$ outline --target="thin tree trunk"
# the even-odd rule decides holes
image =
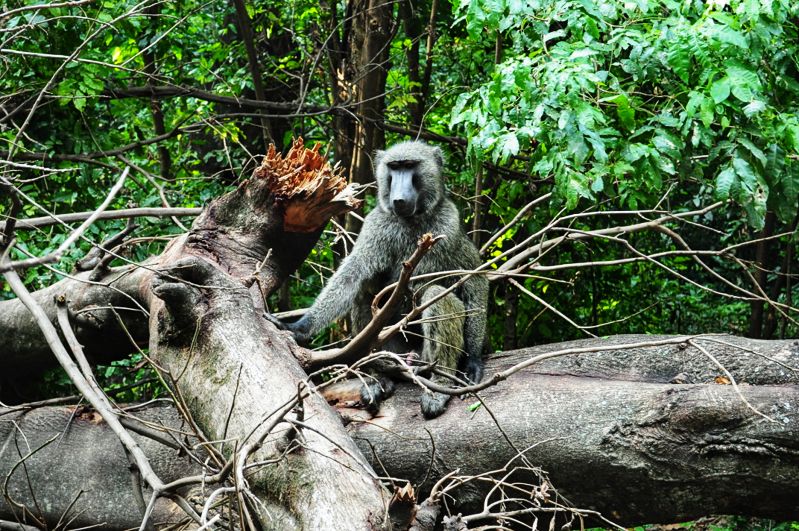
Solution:
[[[151,96],[150,101],[150,106],[153,119],[154,130],[157,136],[164,136],[166,132],[163,110],[160,99]],[[156,58],[152,46],[143,53],[144,67],[144,71],[148,78],[147,84],[152,86],[157,72]],[[169,179],[171,174],[171,156],[169,151],[162,141],[158,146],[158,152],[160,164],[160,174],[163,179]],[[146,13],[153,18],[152,27],[157,28],[157,17],[160,8],[160,4],[154,4],[146,9]],[[157,32],[153,30],[153,35]]]
[[[753,274],[757,285],[763,292],[768,293],[767,279],[768,273],[774,260],[771,254],[771,243],[768,238],[773,235],[776,222],[776,217],[774,213],[770,211],[766,213],[765,224],[759,235],[760,240],[757,245],[755,260],[755,270]],[[750,303],[751,311],[750,323],[748,335],[753,338],[759,338],[763,337],[763,328],[764,310],[765,304],[763,300],[755,300]]]
[[[238,24],[241,31],[241,37],[246,49],[250,74],[253,80],[253,85],[257,101],[266,101],[266,97],[253,34],[251,20],[243,0],[234,0]],[[261,125],[261,134],[263,141],[264,150],[268,150],[269,144],[274,142],[271,124],[267,118],[263,116],[259,118]],[[259,109],[257,113],[262,114],[262,110]]]
[[[355,139],[350,168],[350,181],[363,185],[373,181],[372,156],[377,149],[382,149],[385,145],[384,131],[379,126],[385,112],[385,91],[388,66],[390,42],[394,32],[393,5],[383,0],[362,0],[355,3],[351,46],[353,71],[358,82],[354,83],[358,118],[355,128]],[[357,233],[362,223],[352,216],[348,216],[345,227],[348,232]]]

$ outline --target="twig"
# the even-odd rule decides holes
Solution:
[[[100,213],[94,220],[107,220],[143,217],[197,216],[202,212],[202,208],[128,208],[130,209],[109,210]],[[30,229],[85,220],[97,212],[88,211],[84,212],[62,214],[32,218],[15,220],[17,229]],[[0,230],[3,230],[8,222],[0,222]],[[9,218],[14,216],[9,214]]]
[[[14,262],[6,262],[0,265],[0,273],[13,270],[20,269],[37,265],[59,261],[64,253],[96,220],[99,216],[108,206],[113,200],[117,193],[121,190],[131,168],[126,167],[122,174],[110,191],[106,198],[93,214],[77,228],[73,230],[60,246],[53,252],[45,256]]]

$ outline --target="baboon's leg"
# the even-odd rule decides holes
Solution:
[[[435,362],[437,368],[455,372],[459,359],[463,353],[464,343],[463,335],[465,316],[465,308],[463,302],[453,293],[449,293],[423,311],[422,316],[423,346],[421,359],[424,364]],[[422,412],[426,418],[433,418],[443,413],[450,396],[440,393],[425,391],[421,397],[421,406]],[[425,290],[421,298],[421,304],[425,304],[446,290],[442,286],[432,285]],[[432,381],[444,385],[448,385],[452,382],[445,377],[434,376]]]

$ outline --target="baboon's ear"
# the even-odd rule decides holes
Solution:
[[[382,150],[376,150],[376,151],[373,158],[373,163],[375,168],[376,168],[380,165],[383,160],[385,156],[386,152]]]
[[[443,169],[444,163],[444,155],[442,151],[439,147],[434,147],[433,150],[433,155],[434,159],[439,167],[439,169]]]

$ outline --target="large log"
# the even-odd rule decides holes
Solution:
[[[467,407],[475,400],[452,404],[442,417],[424,423],[418,409],[418,392],[404,385],[381,409],[380,416],[367,422],[352,422],[350,432],[367,456],[389,476],[408,479],[425,496],[436,481],[453,470],[466,477],[509,467],[520,467],[513,480],[539,485],[539,476],[523,466],[518,454],[522,450],[530,463],[546,471],[553,486],[577,507],[596,510],[622,526],[677,522],[711,514],[736,514],[782,519],[799,519],[799,341],[760,341],[720,336],[694,339],[729,372],[722,371],[704,352],[681,341],[653,347],[628,349],[625,345],[675,339],[652,336],[621,336],[531,348],[498,354],[489,365],[488,376],[540,355],[577,348],[588,352],[543,361],[480,393],[485,405],[473,412]],[[473,479],[454,491],[448,505],[453,513],[480,514],[487,494],[495,483]],[[591,350],[619,344],[618,348],[600,351]],[[740,384],[736,390],[729,380],[729,375]],[[528,498],[525,506],[532,506],[535,500]],[[484,521],[476,518],[470,524]]]
[[[145,347],[148,336],[148,310],[143,291],[152,277],[152,271],[145,268],[121,267],[109,272],[101,282],[88,282],[89,272],[78,273],[32,294],[52,322],[56,322],[56,297],[64,296],[68,297],[72,320],[76,335],[84,346],[87,356],[94,362],[107,363],[135,350],[136,343]],[[4,368],[0,377],[0,402],[9,403],[24,401],[29,391],[24,384],[37,378],[44,371],[58,365],[41,331],[25,306],[17,299],[0,301],[0,335],[4,340],[0,355],[0,365]]]
[[[543,478],[531,467],[541,467],[547,482],[578,508],[594,510],[621,525],[680,521],[710,514],[734,514],[782,519],[799,519],[799,375],[799,345],[793,341],[760,341],[720,336],[693,339],[729,371],[725,373],[701,351],[679,338],[644,336],[620,336],[543,346],[496,354],[487,364],[488,376],[539,356],[581,348],[582,353],[544,360],[479,393],[486,406],[470,411],[475,399],[453,400],[443,416],[426,422],[419,413],[418,388],[403,383],[373,419],[360,410],[340,408],[351,420],[347,429],[375,468],[399,485],[408,480],[422,499],[442,477],[457,470],[457,481],[491,471],[519,467],[511,479],[541,488]],[[444,512],[462,513],[471,527],[485,521],[474,516],[482,512],[486,494],[495,483],[486,478],[471,480],[451,491]],[[27,463],[39,503],[62,508],[68,496],[60,496],[60,505],[44,495],[55,496],[38,482],[62,483],[68,493],[79,487],[80,477],[72,477],[68,465],[54,474],[46,458]],[[87,467],[116,467],[116,489],[130,490],[126,459],[122,453],[82,452],[78,457]],[[73,423],[67,435],[77,430],[97,449],[119,444],[101,423]],[[18,420],[29,440],[44,441],[65,432],[62,423],[27,422],[21,416]],[[548,488],[529,489],[514,507],[540,506],[553,511],[554,501],[564,501]],[[5,471],[18,461],[16,453],[0,452],[0,470]],[[70,460],[72,448],[51,445],[55,460]],[[236,408],[258,407],[253,398],[239,397]],[[88,491],[83,496],[95,496],[92,503],[103,504],[102,492]],[[0,517],[9,518],[10,507],[2,505]],[[732,375],[747,405],[727,378]],[[653,344],[657,346],[628,348],[632,344]],[[506,472],[497,472],[491,477],[502,478]]]
[[[149,490],[143,485],[135,483],[124,448],[105,422],[93,411],[83,407],[60,406],[41,408],[0,408],[0,472],[4,495],[0,504],[0,519],[51,529],[60,521],[68,528],[98,525],[105,529],[122,529],[137,528],[142,519]],[[156,473],[166,482],[200,472],[199,465],[177,450],[140,435],[133,435],[147,455]],[[185,424],[173,407],[150,407],[134,412],[138,418],[155,426],[165,426],[175,430],[170,438],[190,444],[196,442],[181,435],[186,429]],[[151,521],[159,526],[183,521],[187,518],[174,503],[165,498],[160,498]],[[191,495],[188,488],[179,494]]]

